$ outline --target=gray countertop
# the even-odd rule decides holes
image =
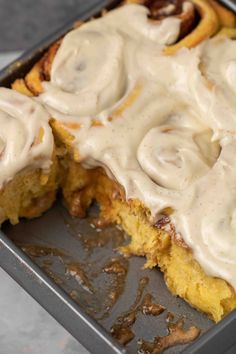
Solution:
[[[22,50],[28,49],[28,48],[37,43],[46,36],[51,33],[72,18],[74,18],[79,11],[79,7],[86,2],[86,5],[93,4],[94,0],[39,0],[35,1],[29,0],[0,0],[0,52]]]
[[[0,354],[84,354],[88,354],[87,350],[85,349],[61,326],[12,279],[0,268],[0,281],[1,285],[0,290]]]

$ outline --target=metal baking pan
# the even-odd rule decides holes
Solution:
[[[70,216],[59,199],[54,207],[39,218],[32,220],[23,220],[15,226],[5,223],[0,234],[0,266],[13,278],[31,295],[59,322],[79,341],[92,353],[137,353],[142,340],[149,342],[153,341],[154,337],[167,335],[168,320],[175,323],[182,318],[185,330],[194,325],[201,329],[201,336],[191,344],[179,344],[166,350],[165,353],[227,353],[236,353],[236,338],[234,334],[236,323],[236,312],[233,312],[216,325],[203,314],[193,309],[182,299],[172,296],[166,286],[161,273],[158,269],[148,270],[143,268],[145,260],[140,257],[123,258],[118,252],[117,247],[129,241],[127,236],[120,230],[115,227],[109,227],[103,230],[95,229],[92,225],[93,219],[97,212],[97,207],[93,206],[90,211],[89,216],[85,219],[74,218]],[[85,1],[74,19],[25,54],[18,60],[0,72],[0,85],[9,87],[16,78],[23,77],[51,44],[70,29],[76,20],[85,20],[97,15],[105,6],[113,7],[118,1],[101,1],[95,1],[91,9]],[[125,346],[121,345],[111,334],[113,327],[113,334],[126,315],[132,311],[136,313],[136,320],[132,326],[132,334],[134,338]],[[152,295],[154,303],[162,305],[165,309],[162,313],[156,316],[143,314],[140,306],[146,294]],[[116,264],[121,271],[116,271],[110,264]]]

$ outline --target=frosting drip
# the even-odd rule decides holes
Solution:
[[[236,191],[235,187],[236,173],[236,102],[235,98],[236,62],[236,41],[221,39],[208,40],[191,50],[184,48],[173,56],[164,56],[162,52],[163,46],[174,42],[178,36],[180,28],[179,19],[171,16],[161,21],[153,21],[148,18],[148,10],[140,5],[127,5],[111,12],[102,18],[88,23],[70,33],[65,37],[53,63],[51,82],[45,84],[45,91],[39,99],[46,103],[49,111],[64,124],[69,121],[74,121],[80,124],[78,129],[67,128],[74,137],[74,147],[79,150],[80,162],[87,168],[102,166],[124,187],[127,199],[138,198],[151,210],[153,223],[166,208],[172,208],[171,220],[177,231],[192,249],[195,256],[207,273],[225,279],[236,288]],[[94,118],[99,124],[94,125]]]
[[[48,123],[49,116],[46,110],[38,103],[32,99],[18,93],[12,90],[4,88],[0,88],[0,124],[1,128],[0,133],[0,188],[9,181],[19,172],[23,169],[29,167],[41,168],[46,170],[50,168],[53,146],[53,138],[51,130]]]

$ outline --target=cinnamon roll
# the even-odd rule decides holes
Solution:
[[[0,223],[9,218],[12,223],[18,222],[19,217],[33,217],[38,216],[44,211],[50,207],[54,201],[57,187],[57,165],[54,154],[54,144],[53,137],[49,123],[49,116],[45,109],[38,103],[32,99],[10,89],[0,88],[0,171]]]
[[[167,43],[168,45],[164,50],[165,53],[169,55],[174,53],[182,47],[186,47],[190,48],[195,46],[202,41],[210,37],[216,33],[219,26],[219,22],[217,14],[209,3],[203,0],[182,1],[184,0],[174,1],[148,0],[127,0],[127,3],[134,3],[134,2],[145,5],[150,11],[149,15],[150,21],[159,26],[160,21],[169,17],[178,19],[180,22],[180,29],[177,38],[171,43]]]
[[[35,95],[52,117],[50,121],[58,147],[60,162],[64,172],[61,184],[66,205],[73,215],[84,216],[88,207],[94,199],[99,202],[101,211],[99,224],[104,225],[110,222],[120,224],[131,236],[131,243],[121,250],[127,254],[146,255],[148,267],[159,266],[165,274],[166,283],[173,293],[182,297],[193,306],[205,312],[217,322],[236,306],[236,276],[235,272],[236,244],[234,219],[236,200],[234,183],[236,167],[234,162],[236,130],[235,80],[236,66],[236,42],[222,34],[221,26],[234,26],[233,16],[211,1],[198,0],[186,1],[141,1],[130,1],[100,18],[80,25],[51,47],[44,57],[36,64],[23,81],[15,81],[13,88]],[[224,31],[234,33],[234,27]]]

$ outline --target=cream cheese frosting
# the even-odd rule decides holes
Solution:
[[[148,10],[140,5],[127,5],[111,12],[102,18],[85,24],[66,35],[52,65],[52,75],[50,83],[44,83],[44,92],[39,98],[54,117],[62,122],[75,121],[79,123],[80,129],[68,129],[74,137],[74,146],[79,152],[81,163],[88,168],[101,166],[124,187],[127,199],[138,198],[150,209],[153,223],[157,220],[165,208],[172,208],[171,220],[177,231],[192,250],[196,258],[208,274],[225,279],[236,289],[236,126],[236,41],[228,39],[212,39],[204,42],[192,49],[183,48],[173,56],[164,56],[163,46],[173,43],[178,37],[180,29],[180,22],[178,18],[170,17],[159,22],[151,21],[148,17]],[[99,126],[92,125],[94,120],[101,122]]]
[[[15,91],[4,88],[0,88],[0,170],[0,189],[6,183],[13,179],[17,173],[26,168],[41,168],[45,170],[50,168],[53,149],[53,138],[51,129],[48,123],[49,119],[49,115],[42,105],[38,103],[34,100]]]

